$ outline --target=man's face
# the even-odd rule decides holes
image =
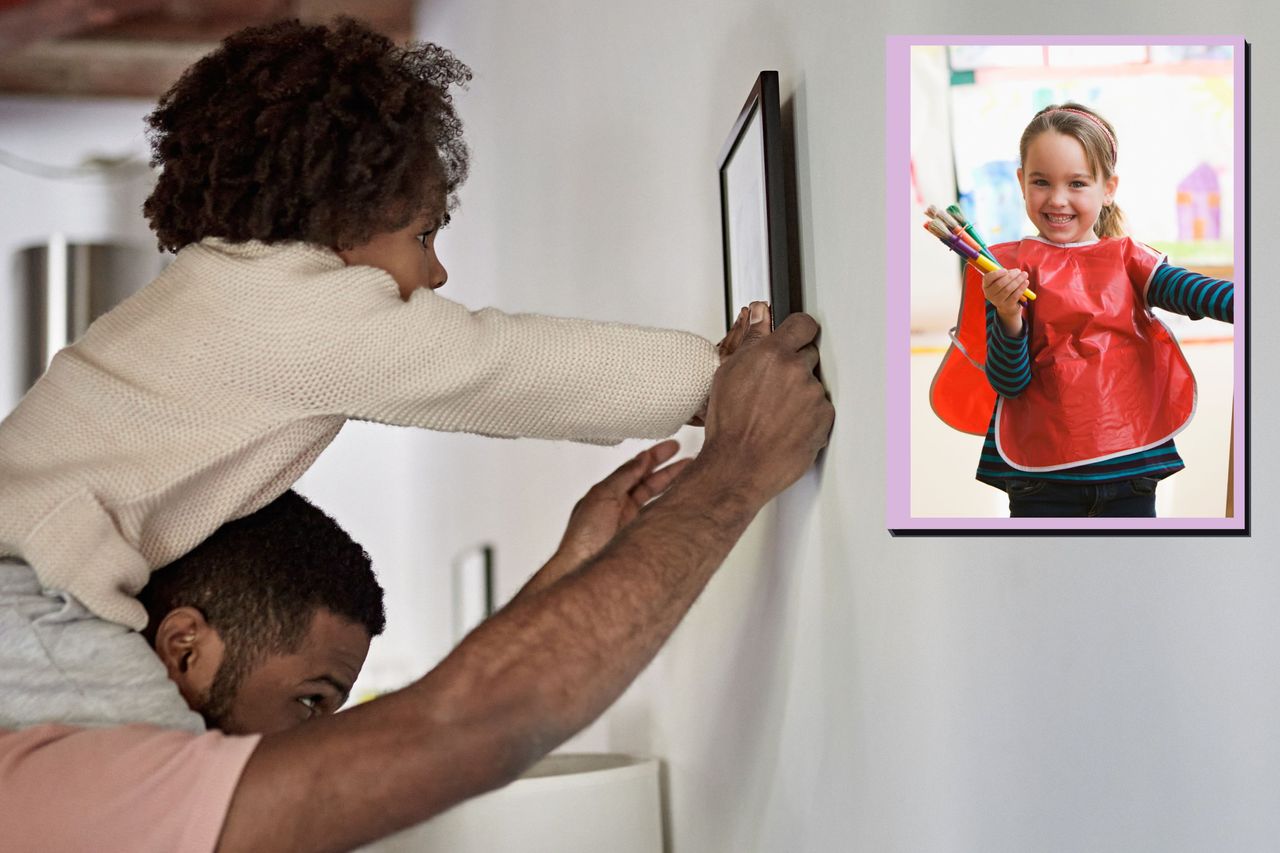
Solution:
[[[370,646],[370,637],[365,627],[321,608],[315,613],[308,631],[297,651],[285,654],[269,654],[241,675],[235,662],[245,650],[225,649],[208,689],[182,690],[192,708],[204,716],[208,725],[230,734],[271,733],[286,730],[310,719],[336,712],[346,701],[351,688],[363,665]]]

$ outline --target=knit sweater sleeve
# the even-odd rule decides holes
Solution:
[[[370,306],[366,315],[353,321],[349,349],[366,348],[369,361],[336,357],[331,387],[351,402],[341,414],[365,420],[502,437],[530,437],[612,443],[628,438],[660,438],[671,434],[693,417],[705,402],[718,360],[713,344],[695,335],[673,331],[525,314],[510,315],[494,309],[474,311],[430,292],[421,290],[406,303]]]
[[[268,311],[281,316],[256,318],[260,326],[251,336],[265,349],[253,359],[271,367],[246,378],[256,395],[267,395],[296,411],[447,431],[462,431],[497,437],[529,437],[609,444],[628,438],[661,438],[675,432],[704,406],[719,359],[713,343],[685,332],[528,314],[509,314],[490,308],[475,311],[426,289],[403,301],[389,276],[370,267],[345,267],[322,272],[297,291],[306,297]]]

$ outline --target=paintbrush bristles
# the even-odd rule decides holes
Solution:
[[[932,218],[939,221],[942,226],[953,232],[963,229],[955,219],[950,216],[945,210],[940,209],[931,204],[926,210],[926,214]]]
[[[924,222],[925,227],[938,238],[944,240],[948,240],[950,234],[941,223],[934,219]]]
[[[939,218],[943,220],[944,225],[954,232],[963,231],[962,227],[950,214],[945,211],[939,211]]]
[[[969,223],[959,206],[953,204],[946,208],[948,212],[962,228],[968,227]]]

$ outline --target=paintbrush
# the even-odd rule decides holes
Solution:
[[[941,210],[935,206],[931,205],[926,209],[926,214],[942,224],[950,233],[969,245],[977,252],[981,253],[982,248],[972,235],[968,234],[960,224],[945,211]],[[998,262],[992,256],[991,260],[999,266]]]
[[[950,211],[959,212],[959,208],[953,204],[947,211],[940,210],[931,204],[926,211],[930,218],[925,224],[926,229],[950,248],[965,258],[970,264],[983,273],[1004,268],[977,235],[975,230],[964,218],[962,213],[956,218]],[[1022,297],[1027,300],[1035,300],[1037,295],[1029,289],[1024,289]],[[960,220],[964,220],[963,227]]]
[[[961,209],[958,205],[952,204],[947,207],[947,212],[956,222],[979,246],[984,253],[993,260],[995,260],[994,256],[990,251],[988,246],[978,233],[972,224],[968,222]]]

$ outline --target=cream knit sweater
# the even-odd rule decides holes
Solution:
[[[449,431],[613,443],[627,437],[654,438],[671,434],[703,405],[718,359],[712,343],[688,333],[467,308],[422,289],[404,303],[390,275],[370,267],[348,267],[334,252],[308,244],[229,243],[212,239],[185,248],[154,282],[93,324],[83,338],[57,355],[46,373],[0,426],[0,556],[19,556],[31,564],[45,587],[68,591],[101,617],[141,630],[147,615],[134,597],[151,572],[190,550],[224,522],[253,512],[289,488],[351,418]]]

